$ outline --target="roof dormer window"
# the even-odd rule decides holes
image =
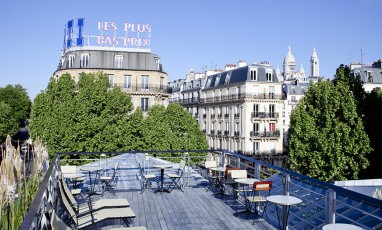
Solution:
[[[89,64],[89,54],[81,54],[80,68],[87,68]]]
[[[69,55],[68,57],[67,68],[73,68],[74,67],[75,55]]]
[[[121,69],[123,66],[123,55],[115,55],[115,68]]]
[[[256,81],[257,81],[257,71],[255,70],[251,70],[250,73],[251,80]]]

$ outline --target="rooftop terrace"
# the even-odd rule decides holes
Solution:
[[[281,215],[277,215],[275,204],[269,202],[266,210],[269,218],[262,218],[254,214],[236,214],[245,209],[243,193],[239,193],[238,200],[232,196],[227,197],[213,194],[208,188],[208,181],[205,177],[205,169],[198,166],[205,158],[199,161],[191,158],[202,151],[183,151],[178,151],[178,156],[173,151],[172,158],[160,159],[153,156],[156,152],[149,152],[150,156],[137,152],[119,154],[110,158],[101,157],[86,166],[101,167],[100,175],[104,175],[111,172],[116,162],[120,165],[116,178],[113,192],[106,192],[104,196],[94,195],[90,199],[121,198],[127,199],[136,216],[130,226],[144,226],[148,229],[275,229],[279,227],[278,217],[284,217],[287,210],[278,208]],[[239,167],[247,170],[249,177],[274,182],[270,195],[282,194],[295,196],[303,202],[291,207],[288,222],[288,229],[321,229],[325,224],[334,223],[344,223],[353,224],[365,229],[382,229],[382,201],[326,183],[262,162],[234,153],[226,151],[217,151],[208,153],[207,158],[214,160],[223,166]],[[22,225],[22,229],[38,229],[49,226],[51,209],[56,206],[56,212],[63,213],[63,206],[57,198],[59,194],[57,187],[57,181],[61,165],[74,163],[63,159],[58,155],[52,161],[35,199]],[[171,164],[171,168],[165,168],[165,174],[177,171],[180,165],[169,161],[179,161],[180,157],[186,160],[185,173],[182,178],[183,192],[179,189],[175,189],[168,193],[163,192],[153,193],[160,185],[160,169],[152,167],[156,164]],[[151,188],[141,192],[142,181],[139,168],[139,163],[144,167],[145,171],[156,175]],[[89,228],[108,229],[127,226],[118,220],[108,220]],[[78,197],[79,202],[86,201],[86,193],[90,188],[90,181],[88,175],[81,186],[84,198]],[[97,181],[95,188],[97,192],[102,192],[102,184]],[[170,183],[170,179],[165,175],[165,186]],[[78,173],[84,173],[78,166]],[[100,153],[82,153],[86,154],[96,154],[100,156]]]

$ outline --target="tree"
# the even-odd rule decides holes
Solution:
[[[375,89],[366,95],[364,103],[364,107],[369,109],[364,109],[364,117],[365,129],[370,139],[370,143],[374,151],[368,156],[370,162],[370,166],[366,170],[362,171],[360,176],[365,179],[376,178],[382,178],[382,171],[380,169],[382,162],[382,154],[381,156],[382,148],[382,129],[381,131],[382,123],[381,119],[382,115],[382,91],[379,89]]]
[[[6,138],[6,136],[12,132],[13,134],[13,130],[17,129],[17,123],[13,122],[13,119],[11,119],[12,115],[12,111],[9,105],[4,102],[0,100],[0,139],[2,140]]]
[[[325,181],[357,179],[359,171],[366,168],[369,162],[366,157],[372,150],[369,145],[369,140],[364,130],[363,124],[361,119],[356,112],[356,103],[351,93],[348,88],[343,82],[339,81],[335,84],[328,80],[319,79],[317,83],[311,85],[305,97],[300,102],[296,109],[292,112],[291,117],[289,138],[290,169]]]
[[[58,152],[88,152],[111,151],[119,151],[130,147],[126,146],[124,127],[129,118],[129,115],[133,108],[130,96],[123,92],[118,88],[110,90],[107,76],[103,72],[91,74],[81,74],[78,83],[74,82],[73,78],[68,74],[62,76],[57,80],[52,79],[48,86],[46,91],[38,95],[35,100],[32,112],[32,119],[30,128],[32,137],[40,136],[46,142],[49,147],[51,155]]]
[[[3,140],[7,135],[13,135],[17,131],[18,127],[24,124],[25,120],[29,118],[31,109],[31,102],[29,97],[26,91],[21,85],[18,84],[14,86],[8,85],[4,88],[0,88],[0,103],[2,103],[1,107],[5,109],[0,110],[0,117],[7,117],[5,123],[0,123],[1,128],[0,129],[0,136]],[[4,108],[4,104],[8,104],[7,109]]]

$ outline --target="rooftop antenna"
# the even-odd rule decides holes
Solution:
[[[363,68],[363,51],[361,47],[360,51],[361,57],[361,64]]]

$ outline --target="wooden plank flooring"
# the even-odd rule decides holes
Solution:
[[[141,193],[139,172],[137,163],[140,159],[130,157],[118,158],[113,158],[120,163],[121,168],[118,174],[118,178],[115,191],[115,195],[107,192],[103,197],[93,195],[93,199],[112,198],[126,198],[129,202],[132,209],[136,215],[134,222],[131,226],[146,226],[148,230],[195,230],[204,229],[208,230],[255,229],[277,229],[263,219],[258,217],[253,224],[253,219],[257,217],[253,214],[247,215],[248,214],[234,215],[235,212],[244,210],[244,206],[235,202],[236,205],[232,206],[233,200],[224,201],[221,196],[216,196],[210,191],[206,191],[208,185],[198,173],[194,172],[190,174],[189,184],[190,188],[183,188],[184,192],[178,189],[174,189],[171,193],[154,193],[154,190],[159,186],[159,171],[154,169],[151,173],[157,174],[158,176],[153,184],[153,188],[147,190]],[[123,223],[119,221],[107,221],[97,228],[107,230],[113,227],[123,227]],[[114,163],[112,159],[109,159],[107,165],[102,167],[113,167]],[[166,169],[165,174],[175,170],[176,166],[171,169]],[[84,189],[86,189],[88,185],[85,180]],[[169,180],[165,180],[165,185],[169,183]],[[153,160],[151,164],[157,163]],[[238,210],[235,210],[237,206]]]

